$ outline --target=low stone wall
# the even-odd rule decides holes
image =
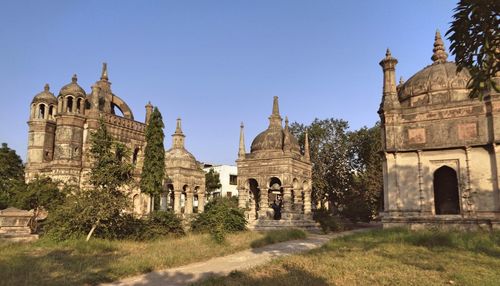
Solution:
[[[8,208],[0,211],[0,239],[4,239],[14,241],[29,241],[38,239],[38,235],[32,234],[29,225],[30,221],[33,217],[33,211],[20,210],[16,208]]]

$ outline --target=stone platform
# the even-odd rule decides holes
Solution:
[[[31,211],[22,210],[15,208],[8,208],[0,211],[0,239],[3,239],[11,241],[32,241],[38,239],[38,235],[32,233],[29,224],[30,221],[33,217],[33,212]]]
[[[301,220],[293,219],[282,219],[278,220],[268,219],[259,219],[255,220],[249,220],[247,227],[252,230],[261,231],[288,228],[297,228],[313,232],[322,231],[318,223],[311,219],[299,219]]]
[[[422,216],[412,216],[390,217],[383,217],[382,220],[383,228],[400,227],[408,228],[413,230],[426,229],[449,229],[472,230],[485,230],[489,231],[494,230],[500,230],[500,219],[494,218],[465,218],[459,215],[441,215],[432,217]]]

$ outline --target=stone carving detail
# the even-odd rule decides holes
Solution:
[[[475,123],[466,123],[462,124],[459,124],[458,127],[458,138],[461,140],[466,140],[475,139],[477,136],[477,124]]]
[[[423,128],[418,128],[416,129],[408,129],[408,143],[413,144],[421,144],[426,143],[426,138],[425,129]]]

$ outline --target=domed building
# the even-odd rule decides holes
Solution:
[[[466,68],[457,73],[455,63],[447,61],[447,55],[440,33],[436,32],[431,64],[415,74],[407,81],[396,84],[395,67],[398,62],[388,50],[384,59],[380,62],[384,76],[382,101],[379,112],[382,124],[382,140],[384,156],[383,168],[384,174],[384,211],[382,220],[384,227],[397,226],[408,226],[415,228],[431,225],[448,225],[474,227],[500,228],[500,117],[500,97],[498,93],[492,92],[482,100],[469,98],[470,91],[467,87],[470,75]]]
[[[246,153],[245,148],[243,123],[240,130],[240,144],[237,162],[238,174],[237,179],[239,199],[239,207],[245,209],[250,228],[259,229],[286,227],[301,227],[305,228],[316,227],[311,218],[311,188],[312,168],[310,160],[307,134],[306,138],[304,154],[302,154],[298,141],[289,130],[288,119],[285,120],[285,127],[282,126],[282,119],[279,112],[278,97],[274,97],[273,106],[268,128],[255,137],[251,145],[250,153]]]
[[[153,108],[149,103],[146,107],[146,122],[135,121],[132,112],[125,102],[111,91],[111,83],[108,78],[107,65],[103,64],[101,78],[93,85],[90,95],[80,86],[76,74],[72,77],[71,82],[61,88],[57,96],[50,92],[49,85],[45,85],[44,90],[33,98],[30,107],[28,147],[27,162],[25,170],[26,181],[30,181],[38,175],[45,176],[84,188],[88,186],[88,175],[92,166],[89,150],[90,146],[90,134],[98,129],[99,118],[103,118],[108,131],[114,139],[126,145],[133,153],[131,163],[135,166],[133,174],[135,179],[138,180],[142,169],[143,157],[142,151],[145,145],[145,138],[144,133],[147,121]],[[133,201],[135,212],[140,214],[149,213],[149,196],[141,193],[139,189],[131,186],[129,190]]]
[[[193,155],[185,149],[185,136],[182,131],[181,126],[181,119],[177,119],[176,129],[172,137],[172,148],[165,152],[165,165],[167,178],[165,186],[165,192],[161,195],[160,208],[164,210],[171,207],[175,213],[188,215],[194,212],[203,212],[205,201],[205,172],[203,171]]]

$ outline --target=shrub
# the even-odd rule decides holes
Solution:
[[[181,219],[172,212],[168,211],[157,211],[152,213],[149,217],[145,222],[145,227],[142,236],[142,240],[154,239],[163,236],[171,234],[176,235],[183,235],[184,232]]]
[[[191,226],[192,230],[196,232],[209,232],[214,240],[218,242],[224,242],[226,233],[246,230],[246,220],[244,216],[243,210],[239,209],[236,202],[230,198],[217,198],[206,205],[205,212],[201,213],[192,221]]]
[[[344,229],[344,226],[340,219],[325,209],[317,209],[313,214],[313,219],[320,224],[321,228],[322,228],[323,232],[327,233],[331,231],[332,232],[342,230]]]

